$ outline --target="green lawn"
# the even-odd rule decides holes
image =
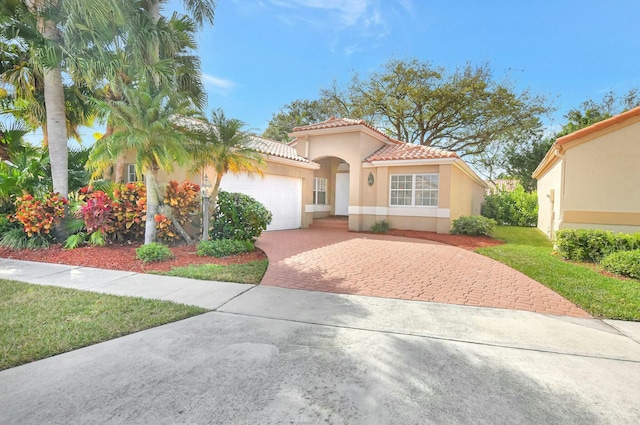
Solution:
[[[138,298],[115,296],[55,287],[35,285],[0,279],[0,370],[12,367],[118,337],[145,329],[204,313],[205,309],[168,302]]]
[[[586,265],[567,262],[552,253],[554,248],[542,232],[535,228],[528,228],[497,226],[495,234],[495,238],[506,241],[504,245],[476,249],[476,252],[501,262],[521,272],[555,291],[596,317],[626,320],[640,321],[640,281],[607,277],[597,272],[592,265]]]
[[[182,267],[174,267],[170,272],[155,272],[158,274],[188,278],[206,280],[233,282],[239,283],[258,284],[261,280],[266,271],[268,264],[268,260],[257,260],[242,264],[218,265],[214,264],[194,265]]]

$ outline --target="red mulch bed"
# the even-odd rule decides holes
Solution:
[[[255,260],[266,259],[266,255],[258,249],[254,252],[221,258],[196,256],[196,249],[195,245],[170,247],[175,257],[173,259],[161,262],[145,264],[136,258],[135,250],[139,245],[116,244],[101,247],[85,246],[70,250],[65,250],[59,245],[54,245],[44,250],[25,250],[15,251],[0,247],[0,257],[12,259],[62,264],[137,272],[160,271],[169,271],[172,267],[205,264],[225,264],[244,263]]]
[[[478,248],[494,246],[503,244],[505,242],[502,241],[483,236],[471,236],[461,235],[443,234],[431,232],[395,229],[391,229],[385,234],[395,236],[430,240],[458,247],[469,250],[474,250]]]
[[[0,247],[0,257],[3,258],[70,265],[137,272],[160,271],[170,271],[173,267],[204,264],[225,264],[244,263],[268,258],[259,248],[255,252],[220,258],[196,256],[196,249],[194,245],[172,247],[173,259],[161,262],[145,264],[136,258],[135,249],[140,245],[122,244],[114,244],[102,247],[85,246],[70,250],[65,250],[59,245],[54,245],[44,250],[25,250],[15,251]],[[396,236],[430,240],[447,244],[470,250],[482,247],[499,245],[504,242],[486,237],[474,237],[461,235],[441,234],[431,232],[391,229],[386,234]]]

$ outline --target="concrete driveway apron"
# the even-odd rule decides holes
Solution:
[[[306,229],[264,232],[256,245],[269,256],[269,266],[261,285],[307,290],[390,298],[529,311],[548,314],[578,317],[590,317],[587,313],[558,294],[521,273],[501,263],[467,250],[431,241],[380,235],[348,232],[341,228],[322,227]]]

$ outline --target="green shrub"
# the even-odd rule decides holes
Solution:
[[[496,221],[492,219],[480,216],[462,216],[453,221],[452,228],[450,232],[451,234],[455,234],[477,236],[492,236],[496,225]]]
[[[636,279],[640,279],[640,250],[633,250],[631,251],[621,251],[610,254],[603,258],[601,264],[608,271],[617,274],[630,277]]]
[[[0,236],[12,229],[18,229],[21,227],[16,223],[12,222],[8,217],[4,216],[0,216]]]
[[[48,235],[39,234],[37,233],[30,236],[21,228],[15,228],[9,230],[3,234],[0,240],[0,246],[11,249],[16,250],[29,249],[34,250],[41,249],[45,249],[49,247],[51,243],[51,237]]]
[[[197,246],[197,255],[202,256],[224,257],[246,252],[251,252],[255,250],[253,243],[249,241],[229,239],[218,239],[216,240],[200,241]]]
[[[385,220],[381,220],[376,222],[372,225],[371,230],[374,233],[385,233],[389,231],[391,223],[389,221]]]
[[[136,258],[141,259],[144,263],[153,262],[158,262],[173,258],[173,255],[169,247],[166,246],[159,243],[153,242],[154,243],[146,244],[141,246],[135,250],[136,254]]]
[[[528,227],[533,227],[537,225],[538,207],[537,192],[528,193],[521,185],[517,185],[513,191],[499,191],[486,196],[482,205],[481,212],[482,216],[496,220],[498,224],[502,225]]]
[[[260,203],[251,197],[247,195],[239,193],[231,193],[220,191],[218,195],[216,207],[213,214],[210,235],[214,239],[225,239],[248,240],[254,242],[266,228],[272,219],[272,214]]]
[[[640,249],[640,233],[632,234],[616,234],[610,231],[595,229],[561,229],[556,234],[556,244],[558,252],[563,258],[575,261],[579,261],[597,263],[601,261],[603,257],[615,252]]]

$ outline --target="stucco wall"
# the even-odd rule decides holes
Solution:
[[[537,187],[538,203],[539,207],[537,227],[551,239],[559,227],[562,217],[561,212],[562,184],[562,159],[554,164],[548,171],[537,180]]]
[[[634,123],[617,128],[613,127],[607,133],[579,139],[574,147],[568,146],[566,151],[565,188],[563,204],[563,222],[565,227],[583,227],[587,225],[600,228],[608,227],[620,231],[631,232],[640,230],[640,118]]]
[[[481,206],[484,199],[486,188],[471,178],[456,165],[450,165],[449,167],[451,174],[451,182],[449,191],[450,195],[450,216],[448,228],[442,228],[441,232],[449,232],[452,221],[462,216],[476,216],[481,214]]]

